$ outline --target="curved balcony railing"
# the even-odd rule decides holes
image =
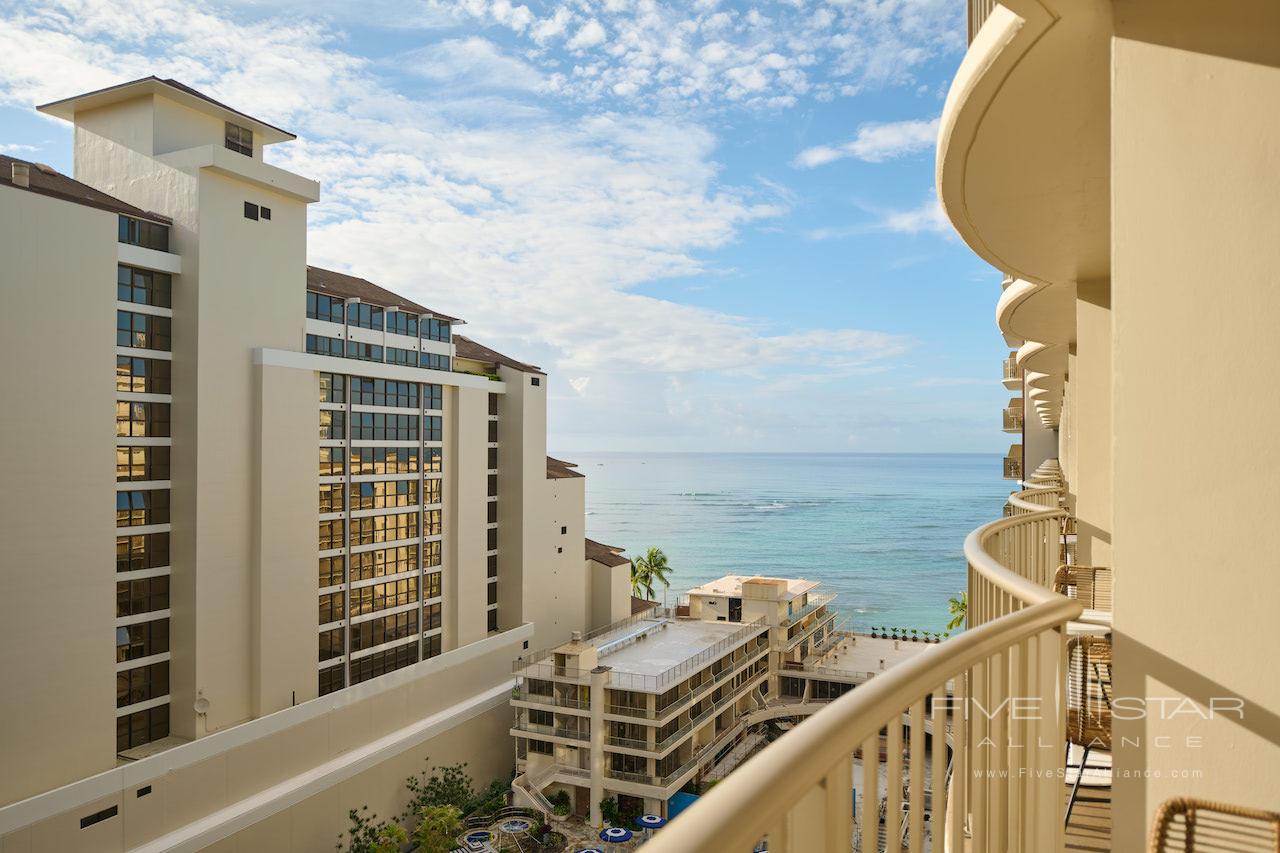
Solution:
[[[1043,511],[1047,509],[1055,509],[1059,507],[1061,490],[1058,486],[1045,486],[1028,488],[1010,495],[1008,501],[1014,515]]]
[[[1081,615],[1081,604],[1051,592],[1063,510],[1051,509],[996,520],[971,533],[965,543],[969,580],[968,631],[894,667],[834,701],[717,785],[647,844],[646,853],[673,853],[692,850],[750,851],[765,837],[770,851],[850,849],[875,852],[904,840],[911,850],[922,850],[927,826],[932,851],[1049,851],[1061,849],[1065,713],[1061,703],[1066,624]],[[856,787],[861,789],[857,797],[857,828],[850,805]]]

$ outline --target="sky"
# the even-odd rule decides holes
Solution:
[[[462,333],[549,372],[549,444],[552,451],[997,452],[1010,444],[999,428],[1003,347],[993,321],[1000,276],[972,255],[950,229],[934,194],[934,146],[941,104],[964,49],[963,3],[958,0],[783,0],[745,4],[716,0],[484,0],[219,2],[215,0],[0,0],[0,151],[72,172],[70,128],[31,109],[34,105],[152,74],[172,77],[300,137],[266,149],[267,161],[322,182],[322,199],[310,208],[308,262],[356,274],[467,322]]]

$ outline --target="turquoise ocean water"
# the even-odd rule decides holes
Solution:
[[[645,454],[565,453],[587,476],[587,535],[635,554],[650,546],[662,547],[674,568],[669,599],[701,583],[728,573],[797,576],[819,581],[838,596],[835,605],[857,630],[884,625],[942,631],[947,620],[947,599],[966,586],[962,541],[973,528],[998,517],[1009,491],[996,454]]]

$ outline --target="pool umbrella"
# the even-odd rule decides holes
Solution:
[[[620,843],[624,843],[630,840],[633,835],[631,831],[627,829],[619,827],[610,827],[601,831],[599,835],[600,839],[611,844]]]
[[[636,826],[645,831],[646,840],[651,836],[651,831],[665,825],[667,821],[659,815],[648,814],[637,817],[634,822]]]
[[[598,848],[586,848],[575,851],[575,853],[604,853],[604,851]]]

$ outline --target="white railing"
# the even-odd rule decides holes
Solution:
[[[769,853],[805,850],[881,850],[879,839],[899,839],[913,853],[924,850],[927,820],[931,851],[1054,851],[1061,848],[1063,794],[1062,767],[1065,721],[1062,699],[1065,665],[1064,626],[1082,613],[1079,604],[1049,591],[1057,563],[1058,536],[1063,510],[1048,510],[996,520],[971,533],[964,545],[969,568],[969,629],[879,675],[831,703],[722,781],[649,842],[645,853],[674,853],[694,850],[749,851],[767,838]],[[855,832],[852,804],[855,787],[861,787],[857,811],[861,832]],[[926,749],[926,735],[944,732],[941,737]]]
[[[1014,515],[1043,511],[1047,509],[1055,509],[1059,507],[1061,492],[1060,487],[1056,486],[1041,487],[1037,486],[1013,493],[1008,500],[1009,505],[1013,508]]]

